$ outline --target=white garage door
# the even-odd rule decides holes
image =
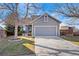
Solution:
[[[34,27],[34,36],[56,36],[57,32],[56,34],[56,27],[55,26],[51,27],[43,26],[39,26],[41,27]]]

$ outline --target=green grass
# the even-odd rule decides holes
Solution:
[[[33,37],[27,37],[19,36],[18,38],[24,42],[23,45],[27,48],[35,52],[35,47],[34,42],[35,44],[34,39]]]
[[[61,36],[62,38],[73,43],[74,44],[79,46],[79,36]]]
[[[0,55],[3,56],[16,56],[25,55],[34,54],[35,55],[34,51],[30,50],[29,48],[24,46],[24,45],[22,44],[27,43],[31,44],[32,42],[33,41],[25,40],[21,40],[20,42],[14,41],[9,41],[6,39],[2,40],[0,42]]]

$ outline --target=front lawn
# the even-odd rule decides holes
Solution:
[[[18,38],[24,42],[23,45],[27,48],[35,52],[35,47],[34,45],[35,41],[34,43],[34,38],[29,36],[29,37],[18,36]]]
[[[34,41],[28,40],[30,38],[26,39],[24,39],[18,38],[20,39],[22,40],[16,41],[15,41],[5,38],[7,39],[0,39],[0,56],[14,56],[27,55],[35,55],[34,50]],[[30,46],[29,45],[30,48],[28,48],[28,46],[29,44]],[[12,38],[11,37],[11,39],[12,39]],[[25,45],[26,45],[26,46],[25,47]],[[31,46],[32,46],[33,47],[31,47]],[[32,49],[32,50],[31,51],[31,49]]]
[[[61,36],[62,38],[73,43],[74,44],[79,46],[79,36]]]

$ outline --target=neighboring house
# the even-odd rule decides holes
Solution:
[[[0,25],[0,38],[5,38],[6,37],[6,33],[4,29],[4,27],[3,29]]]
[[[79,29],[74,27],[73,32],[74,36],[79,36]]]
[[[72,36],[73,34],[73,27],[65,26],[61,26],[60,31],[60,35]]]
[[[61,23],[60,26],[60,35],[64,35],[68,36],[79,35],[79,29],[72,26],[66,25],[68,24]]]

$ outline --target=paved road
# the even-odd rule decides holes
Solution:
[[[35,52],[37,56],[74,56],[79,55],[79,46],[77,46],[68,41],[65,40],[59,37],[36,37],[35,40]]]

